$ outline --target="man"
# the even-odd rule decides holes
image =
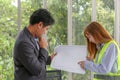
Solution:
[[[54,56],[55,54],[50,55],[52,56],[48,56],[48,53],[46,49],[47,45],[46,39],[45,41],[42,37],[42,36],[48,29],[50,25],[54,24],[54,20],[49,12],[45,9],[39,9],[34,12],[33,13],[30,17],[29,25],[22,30],[17,38],[16,43],[15,41],[14,52],[14,66],[15,70],[14,75],[14,80],[46,80],[46,64],[50,64],[51,60]]]

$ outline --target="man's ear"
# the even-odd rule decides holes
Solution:
[[[38,25],[38,27],[40,30],[43,26],[43,22],[39,22]]]

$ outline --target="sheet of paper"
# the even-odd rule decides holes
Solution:
[[[57,54],[53,59],[51,63],[51,67],[57,69],[66,71],[76,73],[85,74],[85,70],[81,68],[79,64],[77,63],[80,61],[82,61],[86,59],[87,52],[86,47],[87,46],[72,45],[59,45],[61,46],[57,46],[54,50],[56,53],[57,51]]]

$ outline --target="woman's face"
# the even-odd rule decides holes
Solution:
[[[86,36],[90,42],[97,44],[97,43],[94,38],[91,34],[86,34]]]

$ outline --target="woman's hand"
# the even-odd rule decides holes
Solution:
[[[84,65],[85,61],[81,61],[77,63],[81,66],[81,68],[85,69],[84,68]]]
[[[86,59],[90,61],[93,60],[91,57],[87,56]]]

